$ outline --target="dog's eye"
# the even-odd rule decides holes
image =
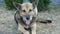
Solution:
[[[23,12],[26,12],[24,9]]]
[[[30,8],[29,12],[33,11],[31,10]]]

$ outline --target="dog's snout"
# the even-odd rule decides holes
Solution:
[[[28,16],[27,14],[26,19],[29,20],[30,18],[29,14]]]
[[[31,18],[26,18],[28,20]]]

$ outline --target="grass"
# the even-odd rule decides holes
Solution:
[[[59,9],[60,9],[60,6],[55,6],[49,5],[49,8],[54,10]]]
[[[2,10],[0,10],[0,13],[2,13],[0,14],[0,23],[6,23],[6,24],[9,24],[9,27],[10,25],[15,25],[13,23],[16,23],[14,22],[14,18],[13,15],[14,15],[14,10],[4,10],[5,5],[2,4],[2,5],[0,5],[0,9],[2,8]],[[53,30],[55,28],[54,25],[51,27],[51,25],[49,26],[50,25],[40,24],[40,26],[38,26],[40,29],[39,30],[41,30],[39,33],[41,32],[44,33],[45,30],[44,29],[48,30],[49,33],[49,28],[51,28],[52,29],[53,26]],[[49,7],[50,9],[59,11],[60,10],[60,7],[57,7],[57,6],[51,6],[51,5]],[[3,28],[4,31],[9,31],[10,32],[9,29],[8,30],[7,29],[5,30],[5,28]],[[20,34],[18,32],[16,34]],[[59,9],[59,10],[56,9]],[[13,26],[10,26],[13,27]],[[5,27],[3,26],[3,27]],[[7,26],[6,27],[7,28]],[[2,27],[1,28],[2,29]],[[1,15],[2,14],[2,15]],[[2,25],[2,24],[1,24]],[[15,26],[14,27],[15,27]],[[11,29],[12,30],[12,29]]]

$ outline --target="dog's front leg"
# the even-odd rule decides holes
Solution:
[[[36,24],[35,22],[32,26],[32,34],[36,34]]]
[[[24,28],[21,24],[18,24],[18,30],[24,34],[29,34],[29,31],[26,31]]]

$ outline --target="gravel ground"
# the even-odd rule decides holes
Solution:
[[[60,34],[60,9],[53,10],[51,9],[50,11],[40,12],[39,15],[40,18],[49,19],[53,20],[51,21],[53,22],[49,24],[37,23],[37,34]],[[14,20],[14,16],[13,18],[14,15],[14,11],[10,11],[5,9],[0,9],[0,34],[17,34],[18,33],[17,28],[17,26]]]

